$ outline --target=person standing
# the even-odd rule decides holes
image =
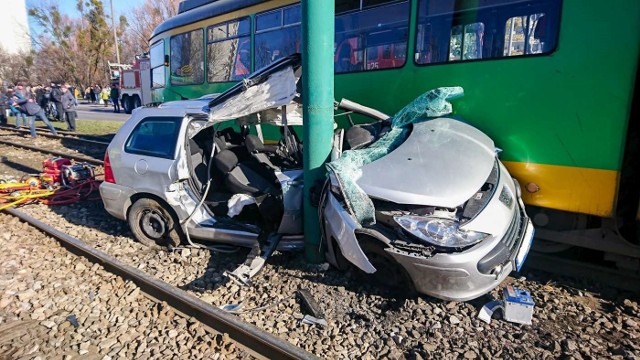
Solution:
[[[94,104],[96,100],[96,95],[93,87],[89,87],[87,90],[88,94],[88,99],[90,104]]]
[[[8,119],[7,114],[9,111],[8,98],[5,94],[4,92],[0,91],[0,125],[3,125],[8,124]]]
[[[56,109],[56,119],[59,121],[63,121],[64,117],[64,110],[62,104],[62,91],[59,84],[55,84],[51,91],[51,100],[54,104]]]
[[[95,96],[94,101],[94,103],[98,104],[100,99],[99,95],[100,95],[102,88],[101,89],[100,85],[96,84],[93,88]]]
[[[62,88],[62,99],[61,97],[63,107],[65,112],[65,119],[67,123],[68,127],[67,131],[76,132],[76,113],[75,109],[76,101],[75,97],[72,92],[67,85],[63,85]]]
[[[30,116],[29,121],[30,130],[31,136],[34,140],[36,138],[35,121],[35,116],[42,120],[52,133],[52,134],[57,135],[56,130],[48,120],[44,112],[40,106],[32,99],[23,99],[19,101],[17,97],[13,97],[16,102],[26,114]]]
[[[100,99],[103,100],[105,108],[106,107],[108,107],[109,100],[110,96],[110,88],[107,87],[109,86],[105,86],[100,94]]]
[[[20,127],[20,118],[22,118],[22,122],[24,126],[27,126],[27,117],[25,113],[19,110],[19,105],[18,107],[17,101],[22,100],[23,96],[19,93],[15,93],[14,90],[10,89],[7,95],[9,99],[8,104],[12,115],[16,117],[16,124],[15,126],[18,130]]]
[[[118,84],[114,84],[111,88],[110,95],[114,108],[114,112],[119,113],[120,111],[119,96],[120,98],[120,90]]]

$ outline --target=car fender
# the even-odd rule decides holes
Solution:
[[[325,222],[331,235],[336,240],[343,255],[348,261],[363,271],[370,274],[375,272],[376,270],[362,250],[356,236],[356,231],[361,229],[361,225],[346,211],[332,194],[328,194],[328,202],[325,208],[324,213]]]

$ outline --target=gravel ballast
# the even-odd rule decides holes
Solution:
[[[161,358],[216,358],[221,355],[246,356],[227,336],[210,334],[194,319],[187,319],[177,315],[165,304],[157,303],[147,299],[136,285],[106,271],[98,264],[94,264],[67,251],[55,240],[13,217],[0,213],[0,222],[3,226],[0,242],[3,250],[0,255],[0,354],[5,358],[18,359],[91,358],[104,359],[117,358],[138,359]]]
[[[126,223],[109,216],[99,201],[60,206],[28,205],[21,210],[64,232],[81,239],[95,247],[158,278],[188,291],[213,305],[242,304],[244,310],[267,306],[263,310],[238,314],[240,318],[324,358],[391,358],[395,359],[450,358],[607,358],[631,359],[639,356],[640,314],[637,299],[602,285],[565,278],[538,271],[526,271],[515,278],[508,278],[501,288],[509,283],[530,291],[536,304],[532,326],[519,325],[495,318],[489,325],[476,318],[479,308],[494,297],[498,297],[500,289],[495,289],[491,294],[467,303],[448,302],[424,296],[406,298],[362,278],[357,271],[340,272],[326,264],[308,265],[300,253],[276,253],[256,278],[252,287],[242,287],[224,277],[223,272],[233,270],[247,255],[246,249],[232,254],[215,253],[200,249],[185,249],[172,252],[157,251],[144,247],[133,239]],[[305,313],[294,296],[298,288],[307,288],[322,306],[328,323],[326,327],[300,323]],[[12,171],[0,162],[0,174]]]

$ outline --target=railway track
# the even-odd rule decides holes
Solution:
[[[5,140],[0,140],[0,144],[26,149],[32,151],[49,154],[53,155],[67,158],[72,159],[77,161],[86,162],[93,165],[102,166],[104,162],[90,157],[79,155],[48,149],[44,149],[29,145],[14,142]]]
[[[60,241],[64,247],[75,253],[103,266],[113,273],[133,282],[151,298],[168,304],[185,317],[193,317],[216,333],[226,334],[249,352],[259,358],[282,359],[315,359],[314,355],[294,346],[286,341],[241,320],[175,287],[156,279],[133,267],[125,264],[113,257],[88,245],[84,242],[60,231],[24,213],[14,209],[6,209],[6,213],[14,216]]]
[[[109,146],[110,139],[103,137],[79,134],[73,132],[69,132],[58,130],[58,135],[51,134],[48,129],[36,128],[36,131],[39,136],[55,139],[60,139],[76,141],[88,144],[103,146]],[[10,126],[2,126],[0,129],[16,133],[23,134],[30,134],[30,130],[21,128],[20,129]]]

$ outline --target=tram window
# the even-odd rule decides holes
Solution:
[[[453,27],[451,31],[449,50],[449,61],[463,60],[478,59],[482,59],[482,41],[484,34],[484,23],[474,23],[465,26],[459,25]]]
[[[261,68],[280,58],[299,52],[301,49],[301,27],[299,21],[301,17],[301,10],[300,5],[293,5],[273,11],[267,13],[257,14],[255,18],[256,29],[254,49],[254,62],[256,68]]]
[[[555,50],[559,28],[561,0],[485,0],[479,3],[462,0],[443,0],[439,1],[419,0],[416,42],[414,61],[419,64],[428,64],[542,54],[548,54]]]
[[[541,30],[545,25],[546,18],[544,13],[540,13],[527,16],[521,16],[513,17],[507,20],[505,28],[504,51],[503,56],[518,56],[528,54],[539,54],[544,52],[545,42],[542,38],[534,36],[539,25]]]
[[[152,88],[165,87],[165,79],[164,56],[164,40],[161,40],[150,47],[150,56],[151,78]]]
[[[248,17],[240,20],[212,26],[207,29],[207,78],[208,82],[218,82],[237,81],[247,76],[250,72],[251,67],[250,52],[251,45],[250,30],[250,21]]]
[[[170,39],[171,61],[170,67],[171,77],[171,84],[174,85],[200,84],[204,82],[203,47],[203,31],[200,29],[174,36]]]
[[[284,9],[284,25],[293,25],[301,23],[301,10],[299,6],[294,6],[296,7],[291,7]]]
[[[160,66],[162,67],[153,68],[151,73],[152,81],[152,88],[157,88],[164,87],[165,85],[165,70],[164,66]]]
[[[377,6],[394,2],[398,2],[403,0],[335,0],[335,13],[338,14],[356,10],[362,10],[366,8]]]
[[[282,27],[282,10],[273,11],[268,13],[262,14],[256,16],[256,31],[262,31]]]
[[[334,55],[334,71],[338,73],[355,72],[359,71],[401,67],[405,64],[408,34],[408,28],[410,5],[408,0],[387,5],[364,9],[359,11],[337,16],[335,25],[336,31]],[[377,1],[386,3],[390,1]],[[366,5],[367,2],[358,5]]]

